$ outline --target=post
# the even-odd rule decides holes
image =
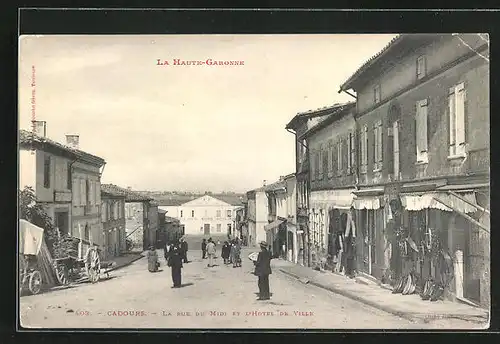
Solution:
[[[458,249],[455,253],[454,272],[455,270],[455,286],[456,296],[459,298],[463,298],[464,289],[463,284],[463,271],[464,267],[463,260],[463,251],[459,250]]]

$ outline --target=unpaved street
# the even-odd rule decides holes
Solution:
[[[271,275],[271,289],[273,293],[271,301],[257,301],[257,277],[250,273],[254,267],[246,257],[248,252],[243,253],[243,268],[225,267],[219,257],[217,267],[207,268],[207,260],[200,260],[201,252],[190,252],[191,263],[185,264],[181,289],[172,289],[170,270],[165,265],[165,260],[161,259],[161,273],[151,273],[147,272],[147,260],[143,258],[129,266],[111,273],[112,279],[92,285],[86,284],[73,288],[21,298],[21,322],[23,327],[48,328],[290,328],[361,329],[431,328],[471,326],[448,320],[437,321],[430,324],[416,324],[344,297],[307,284],[303,284],[277,271]]]

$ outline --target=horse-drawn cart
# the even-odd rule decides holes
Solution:
[[[53,259],[53,262],[58,282],[62,285],[66,285],[72,282],[76,282],[80,280],[88,279],[92,283],[98,282],[100,278],[101,268],[101,263],[99,253],[97,247],[90,247],[87,252],[84,258],[79,258],[76,256],[69,255],[66,257]]]

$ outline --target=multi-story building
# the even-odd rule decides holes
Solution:
[[[240,205],[231,204],[224,201],[213,196],[207,195],[203,196],[180,205],[178,209],[178,218],[185,227],[185,236],[201,236],[226,237],[233,234],[234,219],[236,215],[235,211]]]
[[[104,245],[103,254],[105,259],[109,259],[113,257],[118,256],[126,251],[126,228],[125,205],[126,196],[124,194],[117,192],[111,188],[107,184],[103,184],[101,190],[101,219],[103,226],[103,233]]]
[[[286,185],[282,175],[279,181],[267,185],[263,188],[266,195],[268,204],[267,209],[267,222],[269,223],[264,226],[266,233],[266,241],[271,247],[271,252],[274,257],[286,258],[288,240],[287,239],[288,234],[286,221],[287,223],[286,190]]]
[[[105,160],[97,156],[85,152],[79,149],[79,135],[66,135],[67,144],[63,145],[46,137],[21,129],[19,135],[20,159],[20,187],[30,186],[34,189],[38,202],[44,205],[48,215],[54,220],[54,224],[63,234],[67,234],[79,240],[79,257],[83,257],[89,245],[96,245],[102,249],[104,242],[100,212],[101,197],[100,184],[102,169],[105,164]]]
[[[296,212],[297,218],[297,229],[298,241],[302,244],[299,250],[302,253],[298,255],[298,260],[301,265],[311,266],[312,251],[311,247],[313,242],[311,236],[309,220],[310,206],[309,208],[310,185],[309,167],[310,163],[309,158],[309,152],[305,138],[301,138],[305,132],[320,123],[331,115],[331,113],[341,104],[334,104],[334,105],[304,112],[298,114],[286,125],[285,129],[295,135],[296,173],[295,172],[296,180],[297,208]]]
[[[355,202],[357,227],[363,232],[358,251],[361,270],[380,279],[389,279],[413,270],[421,276],[421,282],[429,277],[440,278],[440,265],[425,255],[431,242],[440,244],[443,254],[451,257],[454,263],[452,282],[445,286],[448,297],[466,298],[487,305],[490,297],[489,203],[489,46],[485,38],[478,34],[442,35],[415,34],[398,36],[354,73],[340,88],[340,92],[353,90],[356,94],[356,118],[359,142],[359,183]],[[409,254],[403,245],[399,251],[400,237],[413,239],[419,253]]]
[[[131,190],[131,188],[123,188],[113,184],[103,184],[102,187],[106,192],[125,196],[125,204],[124,211],[126,212],[125,233],[126,231],[125,239],[130,239],[133,245],[132,249],[141,251],[146,250],[151,246],[156,245],[156,231],[158,224],[158,215],[157,206],[153,205],[153,206],[150,205],[152,198]]]
[[[342,221],[342,217],[347,217],[351,211],[354,196],[353,192],[356,188],[357,181],[356,136],[356,124],[354,118],[355,102],[330,107],[330,113],[327,118],[305,132],[299,139],[305,139],[309,150],[310,172],[309,219],[312,247],[315,257],[319,259],[324,258],[328,255],[333,256],[335,239],[339,232],[345,233],[348,221]]]
[[[267,196],[265,191],[266,183],[264,180],[264,186],[247,192],[247,198],[248,202],[247,215],[248,239],[248,246],[258,246],[259,242],[264,241],[268,238],[264,227],[269,224],[268,219],[268,208],[269,206]]]

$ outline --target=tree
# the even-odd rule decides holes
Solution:
[[[58,230],[54,225],[51,217],[46,212],[43,206],[37,202],[35,192],[32,187],[26,187],[19,192],[19,217],[30,222],[31,223],[44,229],[44,238],[52,257],[57,258],[67,256],[69,252],[73,250],[74,243],[70,240],[68,236],[61,236]]]

